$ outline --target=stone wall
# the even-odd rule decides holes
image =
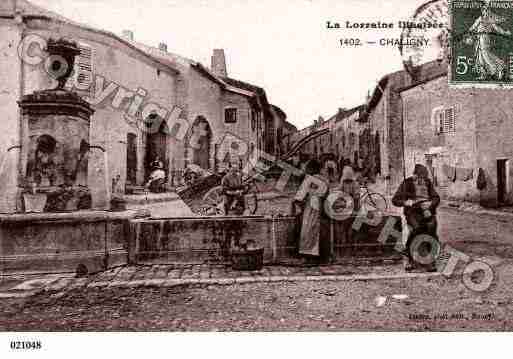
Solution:
[[[509,89],[496,90],[488,89],[476,89],[471,92],[466,105],[471,107],[475,112],[476,128],[477,166],[484,169],[487,180],[487,188],[480,192],[480,199],[483,205],[497,206],[497,160],[507,160],[506,169],[507,171],[506,196],[504,204],[513,204],[513,125],[512,121],[513,115],[513,91]]]
[[[436,78],[447,72],[447,63],[437,61],[433,61],[416,68],[413,76],[404,70],[399,71],[389,74],[382,78],[375,90],[370,102],[369,117],[371,133],[371,137],[375,138],[377,132],[380,139],[380,145],[381,175],[378,179],[379,184],[385,186],[387,194],[393,194],[403,179],[406,173],[404,166],[403,137],[403,104],[400,92],[405,88],[417,84],[425,82],[426,80]]]
[[[415,162],[426,163],[426,155],[435,152],[435,174],[440,189],[446,198],[479,202],[493,206],[497,205],[497,160],[513,160],[513,125],[511,125],[513,93],[509,90],[473,89],[454,89],[448,87],[446,76],[402,92],[405,109],[405,149],[406,173],[411,174]],[[433,110],[440,107],[455,109],[455,132],[442,135],[436,135],[432,120]],[[454,180],[445,175],[442,168],[443,164],[451,168],[472,170],[472,176],[465,180],[458,177]],[[481,191],[477,189],[478,168],[483,168],[487,181],[487,188]],[[511,180],[513,176],[511,166],[509,166],[506,203],[513,203]]]
[[[480,197],[475,184],[477,175],[465,181],[452,178],[447,173],[447,167],[454,168],[467,168],[473,170],[477,168],[476,153],[475,122],[476,117],[468,90],[448,89],[447,78],[445,76],[405,91],[402,94],[404,106],[405,157],[407,176],[411,176],[415,163],[427,164],[428,157],[433,157],[434,179],[438,189],[444,197],[464,200],[477,201]],[[437,127],[439,127],[434,118],[436,110],[442,108],[455,108],[455,133],[437,134]]]
[[[292,262],[299,259],[298,244],[301,222],[296,217],[254,217],[220,218],[212,217],[210,218],[199,218],[156,220],[141,219],[130,221],[129,251],[131,263],[229,263],[231,249],[236,248],[235,243],[246,243],[251,240],[255,245],[264,248],[264,264]],[[391,218],[395,219],[395,229],[401,231],[401,221],[399,217],[386,216],[379,225],[373,226],[363,223],[358,230],[351,230],[355,218],[337,222],[326,220],[322,222],[320,251],[324,261],[337,260],[382,259],[386,257],[395,257],[399,255],[394,251],[395,241],[391,236],[384,245],[377,240],[387,220]]]
[[[267,262],[273,256],[269,250],[272,236],[270,221],[261,217],[253,218],[207,218],[156,220],[133,220],[130,224],[129,250],[131,262],[157,261],[162,263],[193,262],[229,262],[229,254],[232,246],[236,243],[245,243],[251,239],[257,246],[264,246]]]
[[[21,69],[17,52],[17,48],[21,37],[21,30],[12,20],[0,19],[0,33],[2,34],[0,38],[0,108],[2,111],[2,129],[0,139],[0,189],[2,189],[2,195],[0,199],[0,212],[4,213],[9,212],[14,212],[16,209],[16,199],[18,194],[17,183],[20,148],[15,146],[20,145],[19,132],[20,114],[17,103],[21,96],[20,91],[22,90]]]
[[[80,264],[85,265],[90,273],[100,271],[127,263],[128,255],[126,241],[128,220],[137,214],[133,211],[116,213],[102,212],[89,212],[50,214],[27,214],[5,215],[0,216],[0,272],[5,273],[38,273],[61,272],[74,272]]]
[[[254,132],[251,127],[251,106],[248,97],[227,91],[221,89],[220,85],[205,76],[193,68],[189,68],[187,78],[188,85],[187,98],[187,120],[191,123],[199,116],[203,117],[208,121],[212,134],[212,143],[210,156],[212,169],[214,164],[214,158],[215,154],[214,147],[222,142],[226,133],[231,133],[244,141],[247,145],[249,150],[251,143],[257,146],[257,138],[258,134],[257,127]],[[233,107],[237,109],[237,122],[233,124],[225,123],[224,114],[224,108]],[[176,153],[176,158],[183,158],[184,144],[177,144]],[[184,166],[183,162],[178,159],[177,164]]]
[[[248,149],[252,143],[256,149],[257,143],[257,135],[256,118],[255,121],[255,125],[254,130],[251,126],[251,117],[252,109],[247,97],[245,96],[225,91],[222,96],[223,100],[222,104],[223,106],[223,123],[225,131],[230,132],[246,142]],[[237,108],[237,122],[232,124],[224,122],[224,109],[232,107]]]

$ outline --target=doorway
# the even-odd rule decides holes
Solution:
[[[508,168],[508,159],[498,159],[497,162],[497,200],[499,205],[503,205],[507,202],[508,186],[507,170]]]
[[[211,153],[212,131],[208,122],[204,117],[198,116],[191,127],[186,139],[185,156],[187,163],[194,164],[205,170],[211,169],[210,159],[211,157]]]
[[[136,185],[137,179],[137,135],[133,133],[128,133],[127,136],[127,157],[126,155],[127,160],[126,171],[127,171],[126,176],[127,184]]]
[[[146,145],[145,168],[146,181],[148,179],[152,169],[151,164],[158,159],[163,164],[164,170],[168,175],[169,166],[169,162],[167,146],[167,135],[170,133],[166,122],[162,119],[158,117],[155,117],[147,123],[151,126],[159,126],[159,131],[149,131],[147,138]]]
[[[439,183],[438,182],[438,176],[436,166],[436,155],[430,154],[425,154],[425,163],[431,177],[432,182],[435,187],[438,187]]]

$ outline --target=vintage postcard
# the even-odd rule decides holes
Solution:
[[[266,0],[258,1],[236,0],[1,0],[0,5],[0,105],[3,126],[0,137],[0,329],[4,332],[226,332],[509,331],[513,330],[513,90],[513,1],[443,0]],[[43,336],[9,336],[9,353],[44,350]]]

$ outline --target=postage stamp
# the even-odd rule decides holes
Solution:
[[[452,0],[450,4],[450,14],[452,34],[451,39],[451,54],[450,81],[451,85],[467,85],[487,87],[513,87],[513,0],[487,1],[472,1]]]

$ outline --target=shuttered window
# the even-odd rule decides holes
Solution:
[[[441,108],[435,109],[435,112],[433,116],[433,121],[435,126],[435,130],[436,134],[441,134],[454,133],[456,129],[455,123],[456,121],[456,113],[454,107],[447,108]]]
[[[451,107],[444,110],[444,119],[442,128],[444,133],[448,133],[455,132],[455,113],[454,108]]]
[[[73,81],[68,84],[78,91],[91,91],[91,85],[93,81],[93,50],[91,46],[87,44],[83,43],[77,43],[80,50],[80,54],[75,58],[74,73],[70,81]]]

